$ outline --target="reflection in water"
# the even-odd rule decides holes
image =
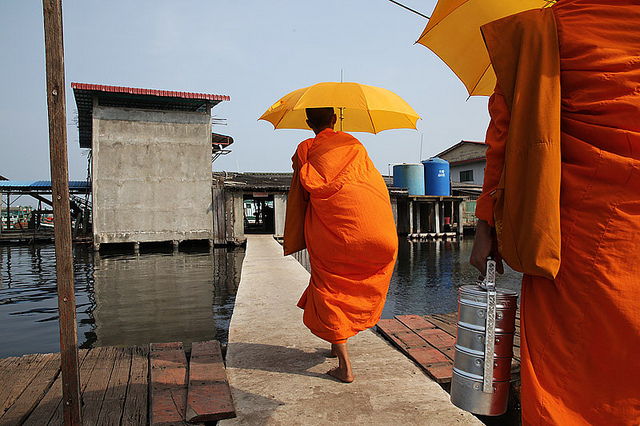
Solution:
[[[383,312],[383,318],[391,318],[395,315],[412,314],[423,315],[454,312],[458,310],[458,290],[460,286],[475,283],[479,275],[478,271],[468,263],[474,239],[468,238],[459,242],[445,241],[412,242],[400,237],[398,259],[391,281],[386,303]],[[497,287],[511,289],[520,292],[521,274],[512,270],[505,265],[505,274],[496,276]]]
[[[159,253],[125,254],[97,254],[83,246],[74,246],[74,265],[79,341],[80,347],[144,344],[152,342],[183,341],[187,347],[192,341],[216,338],[225,344],[245,251],[223,249]],[[0,246],[0,357],[59,351],[59,340],[54,245],[33,246]],[[478,273],[468,262],[472,245],[471,238],[460,242],[410,242],[401,237],[398,258],[383,314],[384,319],[403,314],[422,315],[457,311],[458,287],[475,282]],[[519,291],[521,275],[510,270],[498,278],[498,286]]]
[[[187,346],[193,341],[215,338],[226,344],[229,324],[239,280],[244,251],[223,249],[158,253],[99,255],[82,246],[74,246],[74,265],[79,343],[82,348],[97,346],[145,344],[152,342],[181,341]],[[44,245],[33,247],[0,245],[0,357],[59,351],[59,340],[54,245]]]

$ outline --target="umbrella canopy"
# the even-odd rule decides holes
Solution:
[[[404,100],[394,93],[386,89],[350,82],[324,82],[296,90],[284,96],[268,109],[259,119],[271,122],[275,129],[310,129],[306,123],[306,108],[332,107],[337,108],[338,121],[337,129],[344,131],[377,133],[384,130],[402,128],[409,128],[416,129],[416,122],[420,117]]]
[[[427,25],[417,42],[429,48],[447,64],[460,79],[466,87],[470,95],[492,95],[495,86],[496,78],[490,63],[490,59],[484,43],[480,28],[484,24],[522,11],[549,6],[555,1],[536,0],[439,0]]]

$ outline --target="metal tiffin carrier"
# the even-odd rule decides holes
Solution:
[[[457,327],[457,335],[450,395],[452,403],[462,409],[475,414],[493,416],[504,414],[507,409],[511,375],[511,363],[513,355],[513,345],[518,294],[514,291],[503,289],[495,289],[496,261],[489,259],[487,263],[487,271],[485,279],[479,284],[462,286],[459,290],[459,303]]]

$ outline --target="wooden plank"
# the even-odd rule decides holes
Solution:
[[[103,348],[96,348],[91,351],[97,353],[95,366],[91,371],[90,375],[86,377],[81,377],[83,386],[82,395],[83,404],[82,411],[83,424],[103,424],[101,417],[102,406],[107,394],[108,386],[118,352],[118,348],[112,347],[105,347]],[[118,412],[118,424],[120,414]]]
[[[419,336],[427,341],[431,346],[438,348],[442,348],[453,347],[455,344],[455,337],[438,328],[432,329],[424,329],[417,332]]]
[[[409,332],[408,328],[398,320],[394,318],[395,319],[380,319],[377,326],[379,330],[384,330],[385,333],[392,333],[394,334],[400,332]]]
[[[237,417],[226,373],[219,341],[214,340],[203,342],[193,342],[189,367],[189,373],[188,392],[186,412],[186,421],[191,422],[207,422]]]
[[[388,338],[393,343],[401,349],[406,350],[410,348],[416,348],[428,346],[427,342],[395,318],[391,320],[380,320],[377,325],[379,332]]]
[[[0,418],[0,424],[15,425],[22,424],[24,421],[35,408],[54,382],[60,371],[60,354],[46,354],[43,359],[44,363],[42,367],[24,391],[4,414]],[[1,383],[8,383],[3,381]]]
[[[98,424],[102,425],[119,424],[122,413],[122,403],[125,397],[126,385],[129,373],[130,358],[123,361],[122,353],[128,350],[114,347],[102,348],[103,349],[92,372],[91,377],[83,391],[82,396],[83,405],[82,410],[82,421],[86,424]],[[122,376],[122,368],[126,368],[124,380]],[[119,400],[114,404],[113,399]],[[116,362],[118,366],[116,372]]]
[[[167,425],[186,424],[184,420],[187,396],[187,360],[181,343],[159,343],[150,345],[150,425]]]
[[[84,391],[91,378],[92,372],[98,362],[101,355],[107,348],[94,348],[89,350],[83,360],[80,370],[81,385],[80,389],[81,395]],[[64,423],[64,417],[63,404],[59,404],[51,419],[49,424],[54,425],[58,425]]]
[[[148,398],[147,398],[149,386],[149,350],[147,347],[133,346],[131,353],[131,369],[129,375],[129,381],[127,384],[127,398],[124,403],[121,425],[142,426],[147,424],[147,413],[149,409],[147,404]]]
[[[457,336],[457,324],[453,324],[453,325],[448,322],[444,321],[441,316],[433,315],[429,315],[431,316],[426,316],[427,321],[428,320],[444,331],[453,336]]]
[[[406,326],[415,332],[425,329],[431,329],[435,328],[435,325],[424,318],[418,315],[401,315],[394,317],[399,321]]]
[[[438,350],[434,348],[428,347],[423,348],[414,348],[407,351],[410,357],[415,361],[426,368],[428,368],[432,365],[443,363],[447,363],[451,364],[451,360],[448,359],[443,353]]]
[[[13,370],[12,366],[19,361],[20,357],[7,357],[9,358],[4,358],[0,359],[0,378],[4,377],[4,374]]]
[[[110,375],[102,403],[98,419],[100,424],[105,426],[110,425],[120,425],[121,418],[123,413],[124,406],[131,365],[131,355],[133,348],[115,348],[113,369]],[[83,417],[83,421],[87,423],[87,418]]]
[[[443,322],[448,324],[455,325],[457,324],[458,317],[458,313],[456,312],[449,312],[451,313],[434,314],[433,316],[439,319]]]
[[[398,347],[400,351],[415,362],[428,375],[434,380],[439,383],[445,383],[450,382],[452,374],[452,361],[448,358],[437,348],[431,345],[423,338],[401,323],[397,318],[393,320],[382,320],[378,324],[378,330],[393,343]],[[419,325],[421,333],[426,333],[438,331],[446,335],[447,334],[435,328],[426,328],[425,322],[415,320],[414,323]],[[414,321],[416,318],[411,318],[409,322]],[[418,345],[416,341],[420,342]]]
[[[453,364],[449,363],[442,363],[433,365],[427,370],[427,374],[435,381],[440,384],[446,383],[450,383],[452,378],[452,374]]]
[[[127,382],[126,399],[124,405],[121,425],[142,426],[147,424],[148,402],[148,396],[149,352],[148,347],[133,347],[131,355],[131,364],[128,383]]]
[[[438,348],[438,350],[442,352],[445,356],[453,362],[455,354],[455,347],[445,347],[441,348]]]
[[[519,347],[514,346],[513,351],[513,355],[514,359],[519,360],[517,361],[521,362],[521,348]]]
[[[31,381],[44,366],[44,355],[40,354],[32,354],[21,357],[3,376],[2,385],[0,388],[0,415],[4,414],[9,408],[28,386]]]
[[[62,377],[59,372],[54,382],[33,411],[29,415],[25,421],[24,426],[39,426],[49,424],[58,412],[59,416],[57,422],[51,424],[63,424],[62,415],[60,405],[62,402],[63,393],[62,386]],[[82,364],[89,351],[87,350],[79,350],[79,359]]]
[[[50,420],[54,417],[55,413],[60,412],[59,407],[62,401],[62,375],[59,373],[51,387],[35,408],[29,415],[22,426],[39,426],[51,424]],[[62,424],[61,415],[58,420],[58,425]]]

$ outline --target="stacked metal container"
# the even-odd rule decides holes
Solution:
[[[487,272],[485,280],[482,285],[466,285],[460,288],[457,335],[453,373],[451,387],[451,401],[460,408],[476,414],[494,416],[504,414],[507,410],[511,373],[511,362],[513,354],[513,342],[515,330],[515,318],[517,306],[517,292],[501,289],[495,290],[495,261],[489,260],[487,264]]]

